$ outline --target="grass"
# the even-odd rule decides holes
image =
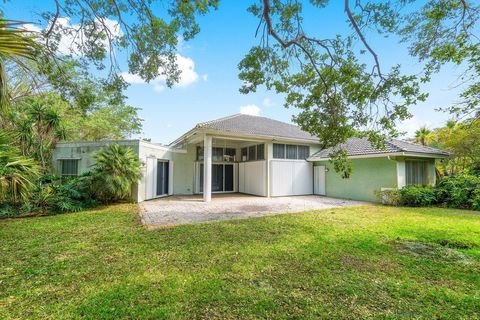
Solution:
[[[429,318],[480,318],[480,215],[467,211],[433,208],[396,208],[375,206],[328,210],[207,224],[186,226],[150,231],[139,224],[135,205],[116,205],[93,211],[47,217],[0,221],[0,319],[55,319],[62,318],[109,319],[132,318],[140,319],[183,318],[227,319],[246,318]]]

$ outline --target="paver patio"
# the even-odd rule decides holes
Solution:
[[[281,197],[270,198],[239,194],[218,194],[213,196],[212,201],[208,203],[202,201],[202,195],[184,196],[175,196],[143,202],[140,204],[142,223],[152,226],[168,226],[184,224],[190,224],[225,220],[246,218],[297,212],[363,205],[368,204],[364,202],[331,198],[320,196],[311,195],[303,196]]]

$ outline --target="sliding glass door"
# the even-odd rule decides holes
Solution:
[[[169,175],[169,163],[166,161],[158,161],[157,164],[157,183],[156,194],[157,196],[168,195]]]
[[[234,164],[212,164],[212,192],[234,192]],[[203,168],[204,168],[203,164],[200,164],[199,169],[200,170],[199,175],[199,183],[200,181],[199,188],[200,192],[203,192],[203,183],[204,175]]]

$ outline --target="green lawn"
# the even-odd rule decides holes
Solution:
[[[392,208],[379,206],[330,210],[180,227],[150,231],[139,224],[135,205],[119,205],[92,211],[48,217],[0,221],[0,319],[118,318],[206,318],[360,318],[480,318],[480,215],[469,211],[441,209]]]

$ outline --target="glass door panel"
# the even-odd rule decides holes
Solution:
[[[157,178],[156,195],[159,196],[168,194],[168,190],[169,166],[168,162],[161,161],[157,161]]]
[[[213,164],[212,167],[212,192],[216,192],[223,191],[223,169],[224,165],[222,164]]]
[[[233,191],[234,189],[234,166],[232,165],[226,165],[224,166],[225,170],[225,181],[224,185],[225,185],[224,191]]]

